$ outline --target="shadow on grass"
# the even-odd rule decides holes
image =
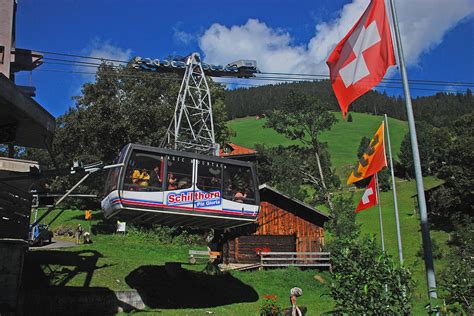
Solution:
[[[119,311],[129,312],[138,310],[135,306],[130,305],[124,297],[118,297],[116,293],[108,288],[102,287],[90,287],[91,280],[95,271],[112,265],[97,265],[99,258],[103,257],[100,252],[93,250],[71,251],[39,250],[28,252],[25,256],[22,284],[22,294],[19,304],[24,315],[114,315]],[[82,273],[86,274],[83,285],[77,287],[67,285],[73,278]]]
[[[95,270],[110,266],[106,265],[97,266],[97,261],[103,256],[100,252],[93,250],[71,251],[43,250],[31,251],[27,253],[25,257],[23,277],[23,283],[35,288],[41,287],[56,286],[60,287],[65,286],[76,276],[81,273],[87,273],[82,287],[89,287]]]
[[[245,284],[231,275],[227,274],[215,276],[208,275],[204,273],[192,271],[184,269],[178,269],[177,273],[172,273],[163,266],[141,266],[130,273],[125,280],[130,287],[136,289],[147,306],[153,308],[172,308],[176,309],[181,308],[200,308],[213,307],[237,303],[254,302],[259,298],[257,292],[250,286]]]

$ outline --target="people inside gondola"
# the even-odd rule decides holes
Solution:
[[[134,169],[132,175],[132,182],[133,184],[137,184],[138,185],[140,181],[140,179],[141,171],[138,169]]]
[[[213,190],[214,189],[220,189],[220,181],[217,177],[213,176],[210,180],[209,187],[209,189]]]
[[[189,187],[190,179],[188,178],[183,178],[178,181],[177,182],[177,189],[185,189]]]
[[[172,172],[171,171],[168,175],[168,190],[173,190],[177,189],[177,180]]]
[[[224,193],[223,191],[224,198],[231,199],[233,199],[233,189],[232,184],[230,180],[227,180],[224,185]]]
[[[142,169],[142,170],[139,177],[139,185],[142,186],[149,186],[150,175],[146,169]]]
[[[242,190],[238,190],[234,195],[234,201],[240,203],[244,203],[245,198],[246,200],[247,194]]]
[[[150,185],[154,187],[161,187],[162,183],[162,181],[160,175],[160,169],[159,165],[154,165],[153,169],[150,175]]]

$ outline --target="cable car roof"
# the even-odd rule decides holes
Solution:
[[[165,148],[156,147],[139,144],[134,143],[130,143],[125,146],[129,146],[127,147],[126,152],[133,150],[147,151],[160,154],[167,155],[174,155],[188,158],[193,159],[197,159],[210,161],[220,163],[229,164],[248,167],[250,166],[254,166],[254,164],[250,162],[231,159],[226,158],[195,153],[181,151]]]

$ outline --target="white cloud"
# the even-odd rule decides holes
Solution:
[[[180,44],[187,45],[197,40],[197,36],[182,30],[180,28],[181,23],[177,23],[173,28],[173,37],[176,42]]]
[[[89,57],[102,58],[105,60],[117,60],[109,62],[116,66],[124,64],[116,61],[126,61],[130,60],[132,55],[132,49],[123,49],[110,43],[110,41],[102,41],[95,37],[86,47],[80,51],[80,55],[88,56]],[[82,73],[76,80],[77,80],[76,84],[72,86],[72,95],[81,95],[82,85],[86,82],[90,82],[96,80],[94,75],[97,69],[91,65],[78,65],[75,66],[75,70]],[[80,60],[82,61],[97,64],[101,62],[99,60],[85,59]]]
[[[90,57],[101,58],[105,60],[110,59],[108,60],[127,61],[131,59],[132,49],[123,49],[117,46],[112,45],[109,41],[101,41],[98,39],[93,39],[91,43],[83,51],[83,53]],[[124,64],[117,62],[111,62],[115,65],[119,65]]]
[[[239,59],[256,59],[260,70],[268,72],[311,73],[322,74],[327,74],[328,70],[325,62],[331,51],[356,22],[368,4],[370,0],[354,0],[341,9],[336,19],[320,23],[315,26],[315,34],[306,45],[294,45],[290,33],[268,27],[265,23],[255,19],[250,19],[243,25],[237,25],[229,27],[216,23],[210,26],[199,39],[199,46],[204,53],[206,62],[224,64]],[[472,17],[474,10],[473,0],[400,0],[396,2],[402,37],[402,41],[406,59],[408,65],[417,65],[421,55],[440,44],[445,34],[463,19]]]

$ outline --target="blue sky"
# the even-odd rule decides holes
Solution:
[[[296,73],[327,74],[327,68],[324,63],[331,50],[355,22],[367,4],[369,0],[335,0],[303,1],[276,0],[268,1],[224,1],[66,0],[62,1],[44,0],[19,0],[17,15],[17,47],[108,58],[125,59],[136,56],[160,58],[173,54],[185,55],[198,50],[207,62],[224,64],[240,58],[256,59],[259,66],[263,71]],[[410,79],[474,82],[474,0],[396,0]],[[16,78],[19,84],[32,84],[37,87],[37,100],[56,117],[75,104],[71,98],[80,93],[80,87],[85,81],[92,80],[93,76],[55,72],[49,70],[93,71],[46,63],[33,72],[21,74]],[[413,95],[431,95],[433,91],[412,90]],[[441,85],[433,88],[443,90],[460,90],[460,88]],[[401,93],[400,89],[391,89],[388,93],[395,94]],[[394,70],[391,76],[398,77]]]

